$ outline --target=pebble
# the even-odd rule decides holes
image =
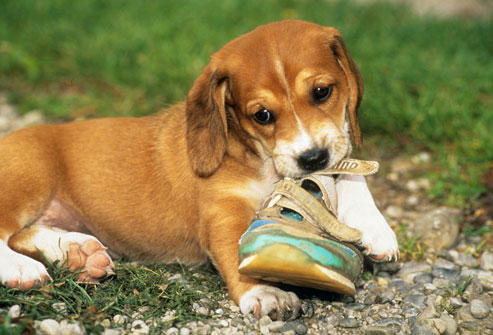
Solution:
[[[289,321],[284,324],[278,331],[282,333],[293,331],[297,335],[303,335],[307,333],[308,331],[308,327],[302,322],[298,320],[294,320],[296,321]]]
[[[345,328],[356,328],[360,326],[360,324],[358,320],[354,318],[345,318],[339,321],[339,326]]]
[[[116,314],[113,318],[113,322],[117,325],[123,325],[125,323],[125,319],[122,315],[118,314]]]
[[[395,335],[396,333],[394,329],[390,327],[382,326],[369,326],[365,328],[364,333],[366,335]]]
[[[434,278],[442,278],[452,283],[455,283],[460,273],[457,271],[449,269],[443,268],[437,267],[439,268],[434,268],[431,274]]]
[[[60,325],[56,320],[52,319],[46,319],[42,321],[41,322],[39,326],[39,335],[55,335],[59,332]]]
[[[16,318],[20,316],[21,312],[21,309],[19,305],[14,305],[10,307],[8,311],[8,315],[12,318]]]
[[[461,216],[460,210],[454,208],[442,207],[425,213],[418,217],[412,229],[413,234],[416,236],[421,236],[421,241],[423,244],[436,250],[445,249],[449,248],[456,242],[459,232],[460,214]]]
[[[67,320],[62,320],[59,325],[58,333],[60,334],[67,335],[79,335],[84,334],[84,331],[80,324],[68,322]]]
[[[173,327],[169,328],[166,332],[166,335],[179,335],[180,330],[179,329],[175,327]]]
[[[185,327],[184,327],[180,329],[180,335],[190,335],[191,331],[189,328]]]
[[[477,274],[477,278],[478,278],[483,288],[487,290],[493,290],[493,273],[489,271],[479,271]]]
[[[445,335],[454,335],[458,332],[457,331],[458,326],[456,321],[451,317],[445,313],[441,313],[443,314],[439,318],[445,322],[446,328],[444,332],[442,333]]]
[[[493,271],[493,252],[485,252],[481,255],[480,262],[480,268],[485,271]]]
[[[120,335],[121,333],[122,332],[116,329],[106,328],[102,334],[103,335]]]
[[[285,324],[285,322],[283,321],[274,321],[269,324],[268,327],[271,332],[279,332]]]
[[[470,268],[476,268],[479,266],[478,261],[473,255],[464,253],[460,253],[457,260],[456,261],[457,264]]]
[[[470,306],[470,312],[473,317],[477,319],[482,319],[486,317],[487,317],[490,312],[490,307],[483,301],[479,299],[475,299],[471,301]]]
[[[432,303],[433,304],[429,304],[426,308],[425,307],[422,311],[418,316],[417,318],[418,320],[429,319],[440,317],[440,314],[436,309],[435,305]]]
[[[415,276],[419,275],[417,274],[429,273],[433,270],[430,264],[418,262],[409,262],[404,264],[397,274],[398,277],[409,282],[412,282]]]
[[[414,307],[421,309],[424,309],[426,306],[424,302],[425,302],[426,297],[423,295],[411,295],[409,296],[402,301],[405,303],[407,303],[413,306]]]
[[[390,218],[397,219],[401,218],[403,215],[403,211],[402,207],[392,205],[386,208],[385,212]]]
[[[132,322],[131,327],[131,331],[135,334],[148,334],[149,332],[149,327],[144,321],[140,320],[136,320]]]

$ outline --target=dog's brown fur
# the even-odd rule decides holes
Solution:
[[[36,232],[34,221],[93,234],[114,253],[126,255],[133,259],[160,262],[179,261],[188,264],[204,262],[210,257],[226,282],[231,296],[236,302],[258,282],[240,275],[238,271],[238,240],[254,217],[264,197],[271,191],[273,183],[286,174],[275,167],[274,148],[279,141],[294,141],[297,122],[301,122],[310,134],[316,134],[320,125],[328,125],[345,136],[343,129],[348,126],[353,141],[359,147],[362,141],[356,113],[363,94],[361,78],[337,30],[300,21],[285,21],[260,27],[230,42],[214,55],[193,86],[185,103],[180,103],[154,116],[139,118],[107,118],[60,125],[43,125],[16,131],[0,140],[0,238],[16,251],[33,256],[37,253],[29,238]],[[330,99],[322,104],[314,104],[309,97],[314,85],[334,85]],[[261,106],[276,112],[276,124],[260,125],[251,118]]]

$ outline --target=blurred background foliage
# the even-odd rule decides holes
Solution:
[[[429,151],[433,158],[433,166],[424,172],[432,181],[431,195],[442,202],[464,206],[475,201],[486,190],[483,176],[493,160],[493,26],[491,18],[475,19],[421,17],[415,14],[409,7],[383,3],[357,4],[350,1],[228,0],[138,1],[123,0],[45,1],[22,0],[2,0],[0,4],[0,89],[21,112],[40,110],[55,121],[105,116],[145,115],[184,99],[194,80],[208,61],[208,56],[229,40],[264,23],[291,18],[296,18],[336,27],[341,31],[365,81],[365,97],[360,112],[363,132],[371,144],[407,153]]]

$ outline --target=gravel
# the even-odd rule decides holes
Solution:
[[[423,168],[422,164],[429,164],[433,160],[427,152],[412,157],[379,157],[384,172],[368,179],[377,204],[395,230],[405,222],[407,229],[405,233],[409,238],[416,237],[417,231],[426,243],[421,256],[416,260],[401,260],[395,263],[374,265],[367,268],[369,275],[357,282],[357,288],[355,297],[328,296],[324,293],[316,294],[303,298],[303,317],[293,321],[272,321],[267,315],[258,320],[251,316],[242,315],[238,307],[231,300],[225,300],[213,308],[209,298],[204,297],[192,304],[198,320],[182,324],[175,324],[164,333],[168,335],[223,334],[282,334],[286,335],[319,334],[364,334],[368,335],[415,334],[493,334],[493,251],[490,243],[485,243],[484,237],[464,234],[464,226],[493,226],[492,209],[481,203],[474,208],[463,210],[457,208],[439,207],[428,199],[426,190],[430,188],[430,182],[418,174]],[[99,322],[105,327],[104,335],[131,334],[135,335],[152,334],[152,324],[140,319],[142,311],[137,311],[131,317],[116,314],[112,320],[106,319]],[[14,129],[45,121],[35,112],[27,117],[18,116],[14,107],[7,104],[4,96],[0,94],[0,136]],[[35,321],[34,326],[38,334],[54,335],[65,334],[83,335],[85,331],[82,326],[71,320],[47,320]],[[8,314],[12,317],[22,316],[22,311],[17,304],[8,308]],[[164,312],[160,322],[172,324],[174,312]],[[56,307],[62,317],[67,307],[61,301]],[[176,274],[171,280],[180,280],[182,275]],[[303,288],[295,291],[304,294]]]

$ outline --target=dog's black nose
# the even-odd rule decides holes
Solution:
[[[329,153],[327,149],[323,148],[317,148],[315,149],[309,150],[303,153],[298,159],[298,164],[303,170],[312,172],[326,168],[329,161]]]

